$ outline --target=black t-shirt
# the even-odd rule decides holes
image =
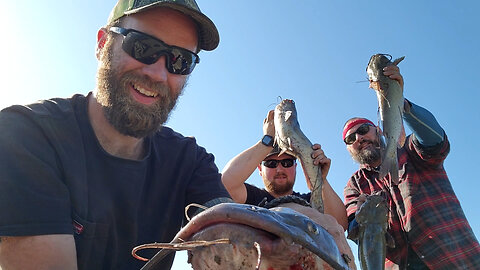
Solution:
[[[255,186],[245,183],[245,185],[247,192],[247,198],[245,203],[247,204],[254,205],[258,205],[265,198],[267,199],[266,202],[269,202],[275,198],[264,189],[261,189]],[[309,202],[311,193],[299,193],[295,191],[291,194],[297,196]]]
[[[140,244],[156,242],[170,242],[181,227],[184,220],[184,207],[191,203],[204,203],[218,197],[230,197],[222,184],[213,156],[197,145],[195,139],[183,136],[166,127],[144,141],[148,151],[146,158],[138,161],[122,159],[106,153],[98,142],[88,119],[87,110],[87,97],[77,94],[69,99],[53,99],[26,106],[13,106],[0,112],[0,189],[0,236],[12,236],[58,234],[74,234],[79,269],[138,269],[146,263],[132,258],[131,249]],[[170,269],[173,259],[173,254],[166,258],[162,269]],[[141,251],[141,256],[152,257],[158,250]]]

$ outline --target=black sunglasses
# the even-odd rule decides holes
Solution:
[[[288,168],[292,166],[295,162],[295,160],[293,159],[287,159],[277,160],[271,159],[273,160],[267,160],[263,161],[263,165],[266,167],[271,168],[276,168],[278,165],[278,163],[282,163],[281,164],[284,168]]]
[[[360,125],[355,132],[353,132],[347,136],[346,136],[344,140],[345,144],[349,145],[353,144],[356,140],[356,136],[357,132],[359,135],[364,135],[367,133],[368,133],[370,126],[372,126],[372,125],[368,123],[363,123],[365,124]]]
[[[155,63],[162,55],[166,55],[166,67],[169,72],[173,74],[187,75],[191,73],[196,65],[200,60],[199,56],[193,52],[183,48],[169,45],[162,41],[152,36],[133,29],[127,29],[119,27],[109,27],[111,32],[123,35],[124,37],[122,44],[122,49],[133,58],[142,63],[149,65]]]

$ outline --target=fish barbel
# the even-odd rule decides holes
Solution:
[[[393,248],[395,246],[393,240],[387,232],[388,224],[388,210],[386,202],[383,196],[374,194],[367,197],[365,202],[361,206],[356,215],[355,218],[359,225],[358,248],[358,255],[361,267],[364,270],[376,270],[385,269],[386,247],[388,246]]]
[[[403,112],[404,104],[403,90],[398,81],[391,79],[383,74],[383,68],[390,65],[398,65],[405,57],[399,58],[391,62],[391,56],[384,54],[376,54],[371,57],[366,70],[372,87],[376,91],[379,110],[379,123],[383,133],[383,138],[379,137],[381,152],[381,162],[379,176],[380,180],[390,173],[392,182],[398,185],[399,177],[398,169],[397,147],[404,145],[404,140],[400,140],[403,129],[403,120],[402,116]]]
[[[314,165],[311,155],[312,151],[312,144],[310,141],[301,130],[298,122],[295,104],[293,100],[287,99],[283,100],[276,106],[274,115],[275,135],[275,142],[281,150],[281,154],[286,153],[299,159],[303,170],[312,191],[310,201],[311,206],[322,213],[324,212],[324,207],[322,193],[323,180],[320,166]]]

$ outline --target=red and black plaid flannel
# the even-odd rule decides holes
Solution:
[[[378,180],[378,171],[367,166],[363,166],[349,180],[344,190],[345,203],[350,221],[357,210],[356,199],[360,194],[371,194],[382,190],[386,197],[390,209],[388,232],[394,237],[396,248],[387,248],[385,265],[387,269],[407,269],[408,245],[415,251],[420,259],[431,269],[480,269],[480,246],[466,218],[443,167],[443,163],[449,151],[450,146],[447,138],[438,146],[425,148],[420,146],[413,136],[409,136],[406,145],[398,151],[400,180],[398,185],[391,184],[388,176],[383,179]]]

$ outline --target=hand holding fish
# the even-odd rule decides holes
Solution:
[[[403,89],[404,85],[404,83],[403,76],[401,75],[399,67],[395,65],[391,65],[386,67],[383,69],[383,74],[391,79],[398,81],[400,85],[401,89]]]
[[[264,135],[268,135],[274,137],[275,135],[274,116],[274,110],[270,110],[267,114],[267,116],[264,120],[263,125],[263,133]]]
[[[401,75],[399,67],[395,65],[390,65],[383,68],[383,75],[384,75],[393,80],[395,80],[399,83],[402,90],[403,90],[404,84],[403,76]],[[380,90],[378,89],[377,88],[377,84],[374,83],[373,84],[371,80],[369,87],[370,88],[376,90]]]
[[[322,179],[326,179],[331,163],[331,159],[327,157],[326,156],[324,152],[321,148],[321,145],[316,143],[312,145],[312,149],[314,150],[312,153],[311,157],[314,159],[313,164],[321,167],[322,177]]]

